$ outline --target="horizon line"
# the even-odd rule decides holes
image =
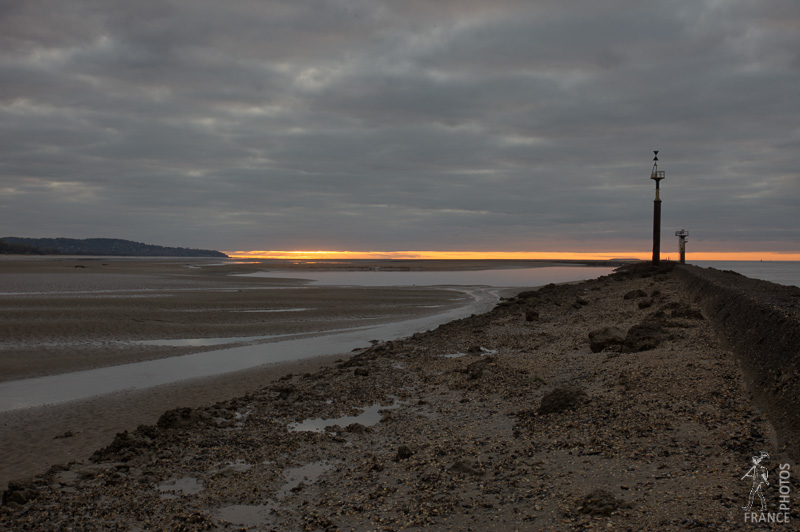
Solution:
[[[600,252],[573,252],[483,251],[364,251],[338,250],[253,250],[246,251],[222,251],[231,258],[240,259],[283,259],[294,260],[327,259],[420,260],[575,260],[598,261],[633,259],[650,261],[653,253],[636,251]],[[757,261],[761,260],[774,261],[800,261],[800,253],[788,252],[707,252],[699,251],[686,254],[686,260]],[[678,260],[679,253],[661,253],[661,260]]]

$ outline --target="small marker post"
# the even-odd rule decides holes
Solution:
[[[675,236],[679,237],[680,264],[685,264],[685,253],[686,239],[689,235],[689,231],[682,229],[675,232]]]

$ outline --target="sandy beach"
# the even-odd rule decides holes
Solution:
[[[788,466],[792,491],[797,487],[792,450],[754,402],[738,359],[672,269],[640,268],[591,281],[524,292],[501,302],[493,311],[445,324],[436,329],[335,359],[323,359],[209,380],[208,385],[172,386],[140,394],[123,394],[100,401],[58,407],[34,420],[23,411],[3,416],[3,472],[29,451],[63,446],[61,462],[27,464],[28,469],[49,467],[47,473],[25,481],[22,467],[10,475],[0,522],[7,530],[114,529],[145,530],[620,530],[750,529],[743,510],[752,484],[743,478],[755,453],[768,452],[774,487],[764,492],[772,511],[777,512],[778,467]],[[111,418],[125,414],[134,425],[120,435],[92,434],[90,427],[104,425],[100,410]],[[785,515],[798,520],[796,504]],[[200,282],[190,275],[180,282]]]

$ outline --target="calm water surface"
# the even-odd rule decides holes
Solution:
[[[793,261],[692,261],[687,260],[687,263],[702,267],[710,267],[721,270],[731,270],[749,277],[786,285],[791,285],[800,287],[800,262]]]
[[[612,273],[615,268],[578,266],[559,266],[553,267],[452,271],[320,271],[307,272],[265,271],[242,276],[290,279],[303,279],[311,281],[311,285],[366,286],[482,286],[505,287],[533,287],[553,283],[562,283],[594,278]]]

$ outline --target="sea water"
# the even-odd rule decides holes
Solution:
[[[702,267],[709,267],[721,270],[731,270],[749,277],[768,281],[779,284],[791,285],[800,287],[800,262],[796,261],[691,261],[687,260],[687,263]]]
[[[303,272],[269,271],[246,274],[246,276],[289,279],[304,279],[314,285],[363,286],[461,286],[478,285],[500,287],[512,287],[539,286],[549,283],[561,283],[593,278],[611,273],[613,268],[592,267],[575,265],[570,266],[454,271],[307,271]],[[731,270],[749,277],[786,285],[800,286],[800,261],[687,261],[688,264],[722,270]]]
[[[534,287],[552,283],[562,283],[594,278],[612,273],[615,268],[576,265],[572,266],[557,266],[455,271],[403,271],[383,270],[329,271],[263,271],[240,276],[306,280],[313,285],[352,286],[482,286],[505,287]]]

